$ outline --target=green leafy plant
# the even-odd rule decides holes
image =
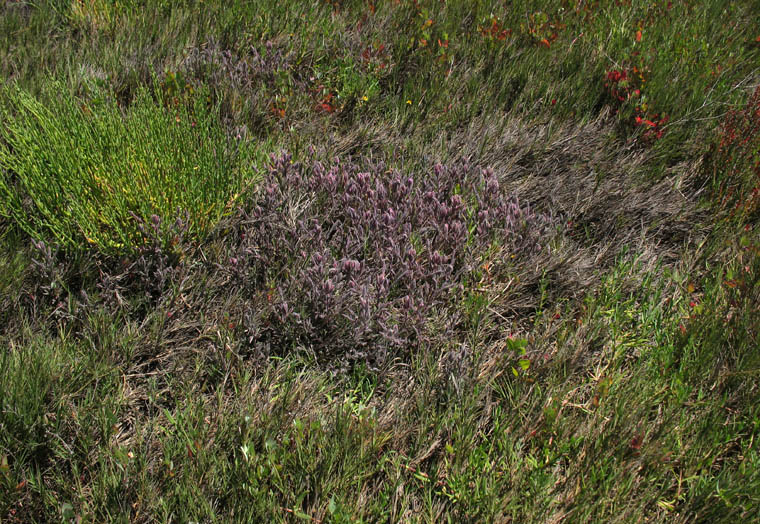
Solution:
[[[512,374],[519,377],[520,372],[518,368],[524,372],[528,370],[530,366],[530,360],[524,357],[526,356],[528,340],[524,338],[507,338],[507,348],[515,354],[518,358],[516,367],[512,367]]]

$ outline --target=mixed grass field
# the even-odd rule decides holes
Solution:
[[[221,1],[5,0],[0,7],[0,522],[622,522],[751,522],[760,520],[760,7],[753,1],[472,0]]]

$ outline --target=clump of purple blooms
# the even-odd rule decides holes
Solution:
[[[184,62],[184,67],[195,74],[197,78],[203,78],[212,85],[228,82],[236,89],[250,90],[262,84],[273,88],[277,72],[289,68],[290,64],[287,56],[270,42],[266,42],[263,50],[252,45],[240,53],[232,50],[223,48],[218,41],[212,39],[202,46],[191,48]]]
[[[497,245],[522,258],[540,249],[553,225],[550,218],[521,205],[516,197],[505,193],[493,171],[474,168],[465,160],[446,166],[437,163],[429,173],[411,178],[378,162],[363,167],[336,159],[330,166],[316,161],[309,167],[293,162],[289,154],[272,158],[271,166],[258,196],[241,218],[238,243],[229,261],[235,281],[253,301],[243,323],[249,343],[287,350],[294,347],[307,348],[319,356],[337,357],[346,362],[362,361],[377,366],[438,336],[449,336],[461,322],[461,299],[488,249]]]

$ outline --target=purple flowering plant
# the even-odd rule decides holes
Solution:
[[[252,299],[243,324],[249,342],[282,348],[304,347],[320,356],[339,357],[345,362],[363,361],[377,366],[440,335],[449,336],[461,323],[461,298],[481,265],[484,254],[496,245],[526,257],[545,246],[552,224],[551,218],[520,204],[516,196],[504,192],[493,170],[475,168],[465,159],[450,165],[437,164],[423,176],[407,176],[379,162],[362,166],[336,159],[328,166],[317,160],[307,167],[285,154],[271,157],[271,166],[260,192],[246,211],[241,211],[236,245],[228,263],[234,282]]]

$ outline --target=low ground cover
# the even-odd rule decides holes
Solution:
[[[327,2],[172,2],[8,1],[0,9],[0,519],[5,522],[300,521],[327,522],[726,522],[760,513],[758,334],[760,314],[758,216],[758,9],[752,2]]]

